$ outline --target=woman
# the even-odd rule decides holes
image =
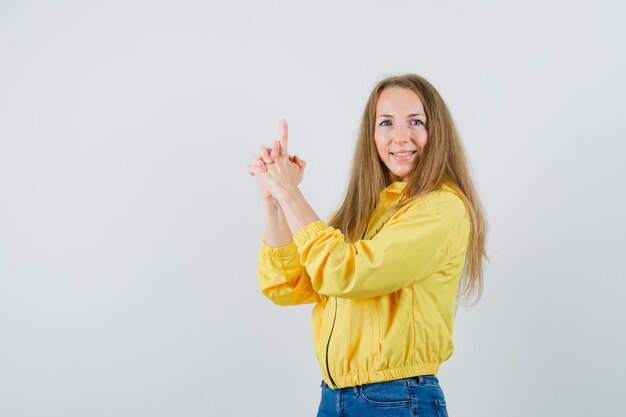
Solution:
[[[409,74],[386,78],[377,84],[371,93],[363,114],[347,193],[343,203],[327,223],[320,220],[298,188],[306,163],[287,151],[288,134],[286,121],[279,122],[281,137],[269,149],[263,146],[248,169],[255,177],[265,202],[265,230],[258,261],[259,282],[262,292],[277,305],[315,303],[312,313],[314,349],[322,370],[321,397],[318,416],[340,415],[344,412],[365,416],[386,415],[447,416],[445,398],[436,375],[440,365],[453,354],[452,329],[458,299],[462,296],[480,298],[482,291],[482,261],[485,254],[486,219],[471,179],[461,142],[448,109],[438,92],[428,81],[418,75]]]

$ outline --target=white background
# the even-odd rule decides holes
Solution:
[[[321,374],[314,356],[309,318],[312,305],[279,308],[263,297],[257,284],[256,259],[263,231],[261,203],[254,181],[245,168],[260,145],[277,138],[280,118],[289,120],[290,150],[309,162],[302,190],[319,215],[325,219],[343,196],[360,117],[370,90],[380,78],[410,72],[427,77],[443,95],[460,130],[489,223],[484,299],[475,308],[459,308],[454,330],[455,352],[438,373],[451,416],[481,417],[626,415],[624,401],[626,307],[624,303],[626,234],[624,215],[626,167],[624,7],[619,1],[485,1],[220,2],[180,1],[0,1],[0,416],[314,416],[319,403]]]

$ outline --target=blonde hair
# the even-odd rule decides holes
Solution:
[[[457,190],[462,197],[469,212],[471,224],[466,260],[459,285],[458,297],[467,302],[474,297],[472,305],[478,302],[481,297],[483,289],[483,257],[488,260],[485,250],[487,227],[486,218],[471,177],[461,140],[447,106],[438,92],[426,79],[414,74],[387,77],[376,84],[371,93],[364,109],[352,164],[348,187],[344,201],[336,212],[330,218],[328,224],[342,231],[348,243],[361,239],[366,229],[371,215],[378,203],[380,192],[392,183],[388,168],[379,159],[375,145],[374,136],[377,101],[383,90],[389,87],[399,87],[409,89],[417,94],[423,105],[427,120],[426,125],[428,140],[423,150],[418,156],[409,175],[401,201],[391,209],[396,210],[416,199],[430,192],[440,188],[444,181]]]

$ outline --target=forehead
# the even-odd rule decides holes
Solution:
[[[416,93],[410,89],[399,87],[388,87],[381,92],[376,105],[376,113],[379,114],[385,113],[390,114],[398,113],[396,114],[406,113],[404,114],[420,113],[424,114],[424,109],[421,101]]]

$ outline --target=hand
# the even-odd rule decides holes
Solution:
[[[272,150],[270,156],[273,162],[269,163],[264,162],[266,171],[255,175],[258,179],[266,191],[270,193],[275,199],[280,200],[296,190],[303,176],[304,167],[305,163],[296,163],[290,159],[287,148],[288,144],[288,128],[286,120],[282,119],[279,123],[280,137],[279,141],[274,141],[272,145]]]
[[[271,150],[261,144],[260,153],[254,156],[255,160],[253,165],[248,165],[248,172],[256,178],[258,186],[264,200],[270,202],[274,201],[274,197],[268,188],[268,185],[264,179],[258,175],[267,172],[268,166],[278,160],[284,161],[284,156],[287,155],[287,164],[288,170],[293,171],[297,166],[296,186],[302,181],[306,164],[307,163],[296,155],[290,155],[286,152],[286,148],[288,136],[286,119],[279,121],[280,141],[273,141]]]
[[[265,164],[273,163],[273,161],[268,150],[265,146],[261,145],[260,150],[260,154],[257,154],[254,156],[255,160],[253,165],[248,165],[248,171],[251,175],[255,176],[256,181],[262,196],[263,200],[267,202],[274,202],[274,198],[267,190],[257,175],[267,170]]]

